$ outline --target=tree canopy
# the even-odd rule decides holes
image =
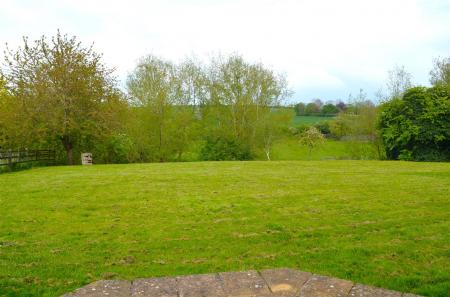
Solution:
[[[450,86],[450,57],[445,57],[447,58],[438,58],[434,60],[434,67],[430,72],[430,81],[432,85],[436,86],[440,85],[441,86]]]
[[[75,38],[62,35],[59,31],[49,42],[44,36],[30,44],[27,38],[23,38],[23,46],[14,51],[8,50],[5,54],[6,68],[2,70],[2,75],[6,78],[8,91],[12,94],[9,106],[10,118],[6,124],[6,132],[10,146],[34,147],[51,146],[62,146],[66,152],[68,164],[74,164],[73,151],[92,147],[95,140],[105,136],[114,126],[115,108],[121,104],[121,95],[116,86],[116,82],[112,74],[112,70],[106,67],[101,61],[101,55],[94,52],[92,47],[84,47]]]
[[[4,66],[0,70],[0,148],[50,148],[56,150],[59,163],[73,164],[79,161],[74,156],[82,152],[93,152],[95,162],[158,162],[188,160],[239,160],[265,157],[271,160],[273,144],[286,136],[288,131],[301,136],[301,142],[312,149],[324,139],[322,134],[352,143],[365,143],[364,148],[371,147],[367,152],[355,152],[357,158],[383,158],[409,160],[449,160],[450,135],[449,80],[450,58],[437,58],[429,75],[432,88],[412,87],[411,76],[402,66],[389,71],[386,95],[380,90],[381,107],[373,105],[362,88],[356,96],[350,95],[347,104],[337,100],[335,104],[316,99],[307,104],[299,103],[293,106],[285,106],[285,99],[291,95],[286,78],[260,63],[250,63],[240,55],[218,56],[202,62],[193,57],[176,63],[151,55],[142,57],[126,79],[126,90],[122,92],[114,75],[114,70],[103,63],[102,56],[90,46],[83,46],[76,38],[58,33],[49,40],[44,36],[33,42],[24,37],[22,46],[14,50],[7,48],[4,58]],[[294,111],[297,115],[334,116],[310,129],[311,124],[297,128],[290,127]]]
[[[426,161],[450,161],[450,93],[448,87],[437,86],[432,88],[418,87],[412,88],[406,91],[402,97],[394,99],[383,104],[381,108],[379,123],[380,130],[385,147],[387,158],[392,159]]]

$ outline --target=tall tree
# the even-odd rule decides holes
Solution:
[[[322,108],[322,114],[327,115],[335,115],[339,113],[339,109],[333,104],[331,103],[327,103],[329,104],[325,104]]]
[[[305,108],[305,115],[311,115],[318,114],[320,113],[320,109],[317,104],[311,102],[307,104]]]
[[[88,148],[93,146],[94,141],[107,131],[114,125],[113,106],[119,106],[121,97],[111,70],[102,63],[101,56],[94,51],[92,47],[83,47],[76,37],[69,37],[58,32],[49,42],[44,36],[30,44],[27,38],[23,38],[23,46],[14,51],[8,49],[5,54],[6,67],[2,72],[7,81],[7,86],[14,99],[11,103],[16,114],[17,132],[14,136],[19,145],[32,147],[51,143],[55,144],[60,143],[66,152],[68,165],[74,163],[73,152],[75,148]]]
[[[170,123],[175,102],[176,88],[176,72],[173,64],[153,56],[147,56],[142,59],[132,74],[128,77],[127,84],[128,91],[132,98],[134,105],[141,109],[141,120],[145,128],[143,136],[149,138],[150,149],[153,154],[150,158],[154,160],[158,160],[162,162],[166,161],[172,153],[173,148],[169,142],[174,138],[170,135],[173,129]]]
[[[301,116],[305,114],[305,107],[306,107],[305,103],[301,102],[300,102],[296,104],[295,103],[294,108],[295,112],[297,116]]]
[[[387,99],[396,98],[400,97],[405,91],[412,87],[412,75],[408,72],[406,70],[404,66],[396,66],[392,70],[388,71],[388,78],[386,84],[387,89],[388,93],[387,95]]]
[[[207,91],[206,78],[200,62],[191,58],[184,60],[181,64],[176,66],[176,84],[177,92],[175,100],[175,107],[172,122],[176,128],[174,138],[174,142],[177,158],[179,160],[192,143],[196,141],[201,133],[201,127],[200,123],[202,116],[201,110],[205,104]]]
[[[0,118],[0,149],[3,147],[6,141],[6,118],[9,113],[6,108],[8,103],[7,101],[8,99],[8,93],[6,87],[6,82],[3,77],[0,76],[0,114],[2,115]]]
[[[279,106],[283,99],[290,95],[284,76],[275,74],[274,72],[260,64],[249,64],[242,57],[234,55],[224,59],[216,59],[212,61],[208,73],[209,95],[207,110],[209,125],[208,134],[214,138],[221,137],[231,139],[251,147],[252,151],[271,145],[272,141],[268,141],[270,134],[277,130],[275,127],[268,127],[274,124],[269,114],[273,111],[273,107]]]
[[[180,65],[176,65],[153,56],[147,56],[142,59],[127,81],[127,86],[140,119],[140,128],[133,134],[137,143],[146,143],[139,155],[147,155],[144,159],[155,160],[162,162],[174,159],[180,159],[187,148],[196,138],[199,131],[198,118],[200,114],[199,107],[203,104],[204,92],[204,76],[199,65],[192,60],[187,60]]]
[[[438,58],[433,61],[434,67],[430,72],[430,83],[435,86],[441,85],[442,86],[450,86],[450,57],[446,57],[448,58]]]

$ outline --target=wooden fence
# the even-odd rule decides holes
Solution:
[[[51,150],[30,150],[24,149],[26,150],[0,150],[0,166],[9,166],[10,170],[12,170],[15,164],[24,163],[34,162],[39,161],[53,163],[55,162],[55,151]]]

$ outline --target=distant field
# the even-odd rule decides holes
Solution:
[[[314,149],[311,155],[311,160],[328,160],[351,159],[377,159],[377,155],[374,147],[373,147],[368,143],[359,142],[359,143],[354,142],[352,143],[343,141],[339,141],[331,139],[327,139],[325,143],[319,147]],[[298,139],[294,137],[287,137],[275,143],[272,152],[272,160],[278,161],[297,160],[310,160],[309,148],[301,146]],[[264,161],[264,155],[259,158]]]
[[[334,119],[334,117],[316,116],[294,116],[292,123],[294,126],[305,125],[312,125],[316,124],[320,122],[327,121]]]
[[[450,164],[367,161],[314,161],[256,162],[212,162],[112,165],[97,165],[90,167],[48,167],[0,175],[0,296],[56,296],[96,280],[107,278],[130,279],[144,277],[283,267],[290,267],[402,291],[407,291],[430,296],[447,296],[450,280],[449,256]]]

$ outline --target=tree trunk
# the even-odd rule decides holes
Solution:
[[[69,136],[66,135],[61,138],[61,140],[63,145],[66,151],[67,157],[67,163],[68,165],[72,165],[74,164],[73,155],[73,145],[71,141]]]
[[[266,156],[268,161],[271,161],[270,154],[270,149],[266,149]]]

